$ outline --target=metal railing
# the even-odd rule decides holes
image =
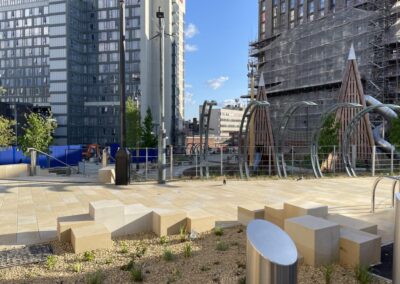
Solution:
[[[69,175],[74,171],[76,171],[77,175],[79,172],[79,168],[76,168],[48,154],[35,148],[28,148],[27,150],[31,157],[31,174],[35,175],[36,171],[37,170],[32,168],[36,168],[36,153],[40,153],[40,154],[45,156],[65,166],[68,170],[65,174]],[[36,152],[35,153],[35,154],[32,153]]]
[[[393,181],[392,188],[392,207],[396,206],[395,205],[395,197],[396,185],[399,183],[400,186],[400,176],[381,176],[376,179],[373,185],[372,193],[371,206],[371,212],[373,213],[375,212],[376,192],[378,186],[381,181],[386,179],[391,180]]]

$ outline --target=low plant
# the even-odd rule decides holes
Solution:
[[[181,242],[185,242],[186,240],[186,229],[183,225],[182,227],[181,225],[179,233],[180,239]]]
[[[223,229],[224,228],[219,227],[215,227],[214,232],[215,235],[218,236],[222,236],[224,232]]]
[[[134,266],[130,271],[131,273],[131,277],[134,282],[143,282],[143,277],[142,268],[135,265]]]
[[[181,272],[176,268],[174,268],[171,273],[171,275],[169,275],[167,280],[167,284],[174,283],[180,278],[181,278]]]
[[[109,257],[105,260],[105,264],[109,264],[113,263],[113,259],[110,257]]]
[[[188,258],[192,256],[192,248],[191,243],[188,243],[184,245],[183,250],[183,254],[185,258]]]
[[[134,255],[139,258],[143,257],[145,254],[147,250],[147,246],[142,242],[140,242],[138,246],[137,246],[135,250],[135,254]]]
[[[161,236],[160,239],[160,244],[163,245],[167,244],[168,242],[168,240],[166,236]]]
[[[355,269],[355,276],[359,284],[367,284],[372,283],[372,275],[369,273],[368,268],[369,267],[361,266],[357,266]]]
[[[323,271],[324,275],[325,281],[326,284],[331,284],[332,280],[332,276],[334,271],[334,266],[331,264],[325,266]]]
[[[57,259],[56,256],[52,255],[48,255],[46,261],[46,265],[49,270],[53,270],[55,267],[57,263]]]
[[[104,281],[104,274],[99,270],[94,273],[88,275],[86,281],[87,284],[102,284]]]
[[[125,241],[121,241],[123,242],[120,242],[120,248],[121,248],[119,252],[122,254],[125,254],[129,252],[128,246],[126,242]]]
[[[209,271],[210,269],[210,267],[205,265],[202,265],[200,268],[201,271],[206,272],[204,271]]]
[[[128,264],[122,266],[121,269],[121,270],[125,271],[129,271],[133,269],[135,267],[135,263],[133,259],[131,259],[128,263]]]
[[[218,243],[217,241],[216,250],[221,251],[227,251],[229,249],[229,245],[226,243],[222,241],[219,241]]]
[[[80,262],[76,262],[78,263],[73,264],[72,269],[75,273],[80,273],[82,269],[81,263]]]
[[[83,257],[84,261],[90,262],[88,261],[94,261],[95,257],[95,255],[94,251],[87,251],[85,252],[84,253]]]
[[[171,250],[167,249],[165,251],[164,249],[163,258],[166,261],[173,261],[174,259],[174,255]]]

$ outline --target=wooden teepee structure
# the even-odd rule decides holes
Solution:
[[[274,172],[275,166],[275,157],[274,138],[271,123],[270,117],[269,108],[260,108],[255,111],[254,118],[254,148],[256,152],[261,152],[261,163],[264,168],[268,167],[270,162],[271,164],[272,172]],[[261,74],[258,88],[258,92],[256,96],[256,100],[261,101],[267,101],[267,95],[264,81],[263,74]]]
[[[354,48],[352,44],[346,68],[343,76],[342,83],[339,95],[338,103],[356,103],[362,105],[365,109],[366,105],[364,96],[364,92],[358,67]],[[357,160],[370,161],[373,145],[374,147],[374,142],[370,120],[368,115],[365,115],[356,128],[351,139],[351,144],[357,146]],[[342,145],[343,137],[346,128],[359,111],[359,109],[349,108],[340,108],[336,114],[336,121],[338,121],[340,125],[339,134],[339,144]]]

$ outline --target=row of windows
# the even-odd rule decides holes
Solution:
[[[5,58],[20,57],[44,56],[49,56],[49,48],[47,47],[38,47],[34,48],[30,47],[31,48],[19,49],[15,49],[1,50],[0,48],[0,57],[1,59]],[[33,61],[35,59],[29,58]]]
[[[0,41],[0,48],[2,49],[9,48],[28,47],[34,46],[47,45],[48,43],[48,37],[36,37],[34,38],[29,38],[14,40],[5,40]]]
[[[37,17],[35,18],[27,18],[18,20],[2,21],[0,23],[0,29],[4,30],[5,29],[11,29],[20,27],[24,27],[39,26],[46,25],[50,22],[48,17]]]
[[[48,14],[49,10],[47,6],[43,6],[45,7],[39,7],[24,9],[14,10],[2,12],[0,12],[0,20],[10,19],[21,18],[29,17],[33,16],[46,15]],[[2,2],[6,1],[7,0],[2,0]]]
[[[41,28],[34,28],[22,29],[12,30],[0,32],[0,40],[5,39],[9,39],[18,38],[23,37],[21,38],[33,36],[48,35],[48,27],[43,27],[43,29]]]

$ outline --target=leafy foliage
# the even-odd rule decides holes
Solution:
[[[393,119],[391,122],[391,127],[389,135],[389,141],[394,145],[400,145],[400,118],[396,118],[398,119]]]
[[[55,267],[57,263],[57,258],[53,255],[48,255],[46,261],[46,265],[49,270],[53,270]]]
[[[140,111],[137,106],[136,102],[134,101],[132,97],[129,97],[126,102],[126,129],[127,133],[126,138],[127,146],[130,148],[135,148],[140,147],[141,141],[141,131],[142,133],[140,118]]]
[[[35,113],[31,113],[26,116],[27,124],[23,127],[24,135],[21,137],[19,142],[24,152],[27,153],[27,149],[32,147],[43,152],[47,152],[49,147],[53,140],[54,129],[58,126],[50,114],[50,116],[46,117],[40,114]]]
[[[3,95],[6,91],[6,89],[2,86],[0,86],[0,95]]]
[[[154,133],[154,124],[152,114],[150,108],[148,108],[146,112],[146,115],[143,122],[142,133],[142,139],[143,147],[154,148],[157,146],[157,137]]]
[[[334,114],[330,114],[325,120],[320,132],[319,145],[319,152],[322,154],[328,154],[332,152],[333,151],[333,147],[334,145],[338,145],[339,141],[338,136],[338,132],[340,128],[340,123],[336,121],[335,116]]]
[[[14,131],[12,127],[15,125],[15,121],[11,120],[8,119],[2,116],[0,116],[0,134],[1,132],[0,139],[0,147],[6,147],[12,145],[15,141],[15,135]]]

